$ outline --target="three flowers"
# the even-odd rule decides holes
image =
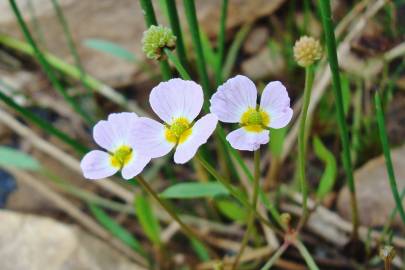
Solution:
[[[255,151],[263,144],[269,143],[269,128],[281,128],[287,125],[292,117],[292,110],[290,106],[290,101],[286,88],[278,81],[270,82],[263,91],[259,105],[257,101],[258,92],[253,82],[245,76],[239,75],[224,83],[211,98],[210,113],[196,120],[203,106],[204,98],[201,86],[194,82],[180,79],[173,79],[161,83],[152,89],[149,100],[152,109],[163,123],[146,117],[140,117],[133,113],[124,112],[110,114],[107,120],[101,120],[93,127],[93,135],[95,142],[106,151],[94,150],[85,155],[81,162],[81,166],[84,176],[89,179],[99,179],[111,176],[120,170],[123,178],[131,179],[140,173],[152,158],[162,157],[175,148],[174,159],[175,163],[184,164],[194,157],[200,146],[205,144],[216,128],[218,120],[227,123],[239,123],[239,128],[229,133],[226,138],[233,148],[240,150]]]

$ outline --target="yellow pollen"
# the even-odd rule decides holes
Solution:
[[[245,112],[243,113],[240,122],[242,127],[243,126],[247,131],[254,132],[260,132],[269,125],[270,121],[270,118],[268,114],[264,111],[260,109],[250,108]]]
[[[133,152],[131,147],[126,145],[123,145],[118,148],[111,154],[110,161],[112,166],[116,168],[120,169],[126,165],[131,159],[133,155]]]
[[[191,134],[192,133],[192,129],[189,122],[186,118],[182,117],[180,117],[172,121],[171,125],[167,125],[165,129],[165,136],[166,140],[173,143],[180,144],[184,142]]]

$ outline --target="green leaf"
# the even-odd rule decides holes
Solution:
[[[216,200],[216,204],[221,213],[224,215],[228,218],[235,221],[244,222],[247,220],[247,212],[244,207],[241,207],[241,205],[229,199],[222,198]]]
[[[129,61],[129,62],[133,62],[137,61],[135,54],[134,54],[128,50],[117,44],[109,41],[98,39],[86,39],[83,44],[89,48],[97,50],[111,55],[118,58]]]
[[[314,150],[317,157],[325,163],[325,169],[321,178],[317,191],[317,199],[322,200],[332,189],[335,183],[337,174],[337,163],[335,157],[332,152],[329,151],[318,137],[314,137],[313,142]]]
[[[161,244],[160,237],[160,227],[158,221],[153,213],[148,200],[144,195],[140,194],[136,196],[134,203],[135,211],[141,226],[146,235],[150,240],[150,241],[159,246]]]
[[[103,209],[92,203],[87,205],[89,205],[90,210],[99,223],[103,226],[109,231],[116,237],[139,253],[144,254],[145,253],[140,244],[132,235],[132,234],[119,224],[113,219],[109,216],[107,214]]]
[[[36,159],[29,155],[25,153],[10,147],[0,146],[0,168],[1,166],[8,167],[14,167],[20,169],[37,171],[41,169],[41,167],[39,163]]]
[[[229,193],[227,189],[221,184],[216,182],[210,182],[206,183],[180,183],[169,187],[159,195],[165,198],[178,199],[189,199],[207,197],[213,197],[221,195],[228,195]]]

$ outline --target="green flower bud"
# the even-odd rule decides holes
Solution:
[[[171,29],[166,27],[152,25],[148,30],[144,32],[142,41],[143,45],[143,51],[149,59],[158,60],[165,60],[165,55],[163,51],[166,48],[173,50],[175,47],[176,37],[173,33]]]
[[[293,48],[295,61],[301,66],[303,67],[307,67],[311,65],[322,57],[322,48],[318,40],[315,39],[311,37],[306,36],[302,36],[298,41],[297,40]]]

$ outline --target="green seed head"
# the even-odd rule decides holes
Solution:
[[[148,30],[144,32],[142,42],[143,46],[143,50],[147,57],[147,58],[155,60],[162,60],[166,58],[164,54],[163,49],[166,48],[173,50],[175,47],[176,37],[173,33],[171,29],[166,27],[152,25]]]

